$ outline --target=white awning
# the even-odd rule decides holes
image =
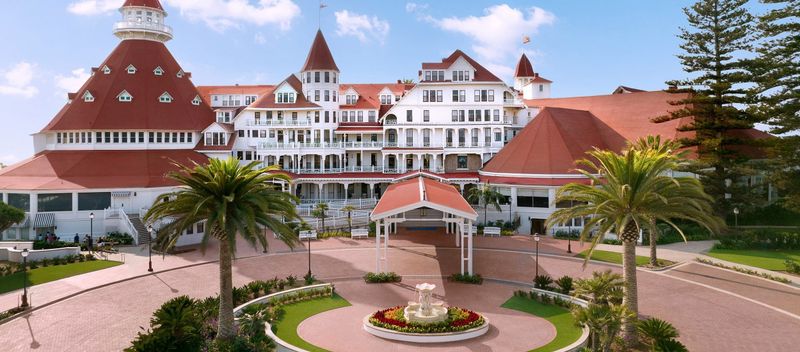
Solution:
[[[55,226],[55,217],[53,213],[37,213],[34,219],[34,224],[33,229],[45,228],[51,228]]]
[[[112,191],[111,194],[112,197],[130,197],[131,195],[131,191]]]

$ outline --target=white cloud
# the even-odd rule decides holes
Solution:
[[[34,75],[35,64],[28,63],[23,61],[16,64],[9,70],[2,73],[5,81],[0,84],[0,94],[5,95],[11,95],[20,96],[26,98],[30,98],[34,96],[38,93],[38,89],[35,86],[31,85]]]
[[[264,35],[261,33],[259,32],[255,34],[254,38],[254,42],[257,44],[261,45],[266,44],[266,39]]]
[[[10,166],[20,160],[20,158],[13,154],[6,154],[4,155],[0,155],[0,165]]]
[[[89,16],[91,15],[106,14],[118,9],[122,6],[123,0],[81,0],[70,3],[66,9],[73,14]]]
[[[388,21],[382,20],[375,16],[369,17],[368,15],[358,14],[345,10],[335,12],[337,27],[337,34],[341,36],[355,36],[362,42],[367,42],[373,38],[383,44],[389,32],[390,28]]]
[[[478,55],[491,61],[501,61],[514,54],[518,53],[521,46],[523,36],[532,36],[538,32],[541,26],[552,24],[555,20],[555,16],[551,13],[538,7],[532,7],[524,11],[511,7],[506,4],[491,6],[484,10],[484,15],[479,17],[471,16],[461,18],[453,17],[437,20],[437,25],[443,29],[454,32],[465,34],[474,41],[472,48]]]
[[[164,0],[165,3],[178,9],[180,14],[192,20],[198,20],[203,22],[214,30],[223,31],[229,28],[239,28],[241,24],[251,24],[259,26],[268,25],[277,25],[283,30],[288,30],[291,26],[293,20],[300,15],[300,7],[291,0],[259,0],[254,4],[247,0]]]
[[[86,70],[82,68],[77,68],[79,69],[72,70],[70,74],[66,76],[59,74],[54,77],[55,85],[60,90],[56,93],[60,95],[66,92],[76,92],[88,79],[91,75]]]
[[[406,12],[412,13],[425,10],[430,6],[427,4],[422,4],[411,2],[407,3],[406,4]]]
[[[283,30],[289,29],[293,20],[300,15],[300,7],[292,0],[162,0],[162,4],[176,8],[181,15],[191,20],[201,21],[213,29],[219,31],[223,31],[229,28],[238,28],[243,24],[251,24],[259,26],[275,24]],[[123,0],[78,0],[69,4],[67,10],[72,13],[80,15],[95,15],[112,13],[122,5]]]

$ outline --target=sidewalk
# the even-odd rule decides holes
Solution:
[[[709,260],[729,266],[744,268],[761,273],[765,273],[774,276],[789,279],[795,286],[800,285],[800,278],[795,276],[738,263],[731,262],[709,256],[705,254],[711,249],[716,242],[715,240],[707,240],[705,241],[697,241],[681,242],[657,246],[657,252],[658,258],[665,259],[676,262],[696,262],[696,258],[700,258]],[[623,248],[619,245],[599,244],[595,249],[621,253]],[[637,246],[636,253],[639,256],[649,257],[650,250],[649,246]]]
[[[122,265],[62,279],[39,285],[28,287],[29,301],[32,306],[39,306],[91,288],[130,278],[149,274],[148,270],[148,250],[146,245],[132,247],[120,247],[120,253],[108,256],[109,260],[124,262]],[[206,263],[217,260],[218,256],[215,245],[210,244],[204,256],[199,249],[177,255],[163,255],[153,252],[152,258],[154,273],[187,266]],[[0,295],[0,312],[19,306],[22,290],[17,290]],[[255,250],[242,240],[235,256],[240,257],[259,255],[265,255]]]

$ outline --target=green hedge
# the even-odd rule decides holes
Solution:
[[[710,232],[705,228],[693,223],[677,223],[677,224],[683,232],[688,241],[708,240],[712,238]],[[667,224],[658,224],[660,234],[657,239],[657,244],[660,245],[681,242],[683,242],[683,238],[678,231]],[[649,236],[643,236],[643,245],[649,245]]]
[[[800,232],[774,229],[760,229],[756,230],[750,230],[732,234],[724,237],[720,239],[720,243],[716,244],[714,248],[721,249],[800,249]]]

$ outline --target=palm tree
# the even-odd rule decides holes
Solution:
[[[317,203],[311,213],[314,217],[321,219],[321,231],[325,232],[325,218],[327,217],[327,213],[326,212],[329,208],[327,203]]]
[[[350,231],[352,234],[352,212],[357,209],[351,205],[346,205],[340,209],[343,211],[347,213],[347,217],[348,225]]]
[[[687,150],[680,151],[681,145],[678,141],[670,140],[664,140],[662,143],[660,136],[649,136],[636,140],[631,146],[632,148],[640,150],[654,150],[668,157],[672,156],[679,165],[679,167],[685,164],[686,162],[685,158],[688,152]],[[653,267],[658,267],[657,250],[657,241],[660,234],[657,227],[653,227],[657,230],[655,231],[648,230],[650,254],[649,255],[649,264]],[[681,231],[680,234],[687,243],[687,239]],[[673,155],[673,151],[678,151],[678,152]]]
[[[636,317],[638,306],[635,254],[635,248],[641,228],[650,232],[657,232],[656,223],[660,221],[668,224],[681,234],[682,230],[672,222],[676,219],[693,221],[713,232],[725,226],[722,220],[713,215],[712,198],[705,193],[699,181],[690,177],[673,177],[668,174],[680,166],[672,150],[657,147],[655,141],[637,141],[620,153],[598,149],[588,152],[590,159],[579,160],[576,164],[584,168],[576,170],[590,180],[590,184],[571,183],[559,188],[555,202],[573,201],[574,206],[556,210],[547,220],[548,226],[565,222],[574,218],[588,218],[581,233],[581,241],[586,241],[593,230],[598,235],[593,238],[584,266],[587,264],[596,245],[610,232],[616,233],[623,243],[623,275],[625,283],[623,303],[634,316],[626,320],[624,329],[626,342],[629,346],[636,344]],[[650,147],[640,147],[649,143]]]
[[[467,200],[473,203],[483,204],[484,210],[484,223],[488,224],[487,212],[489,205],[493,206],[498,211],[502,211],[499,202],[503,197],[503,195],[487,184],[483,184],[478,187],[473,187],[467,191]]]
[[[607,305],[610,304],[619,304],[622,302],[624,281],[620,274],[614,273],[611,270],[601,271],[597,271],[593,273],[591,278],[581,279],[576,280],[573,292],[573,296],[584,298],[591,303]]]
[[[651,351],[655,351],[659,343],[663,341],[675,339],[680,336],[678,330],[668,322],[657,318],[650,318],[645,320],[640,321],[637,327],[638,331],[646,341],[651,348]]]
[[[291,247],[298,243],[297,236],[285,222],[297,219],[295,205],[297,201],[296,197],[281,190],[277,182],[289,182],[288,176],[272,172],[279,169],[273,166],[259,169],[256,161],[241,167],[237,159],[231,158],[226,160],[210,159],[207,165],[185,166],[175,163],[179,170],[167,176],[183,186],[179,189],[159,196],[144,217],[145,222],[152,223],[163,218],[172,220],[159,229],[156,243],[165,250],[174,247],[181,234],[198,222],[206,222],[206,229],[201,243],[203,252],[209,240],[213,239],[219,241],[220,300],[217,339],[229,340],[235,336],[233,312],[232,281],[232,259],[235,251],[237,234],[255,247],[257,241],[266,249],[268,245],[263,227],[269,228],[279,239]]]
[[[589,328],[590,332],[590,344],[592,347],[592,351],[601,351],[605,352],[610,351],[615,338],[618,334],[624,322],[633,317],[633,313],[629,312],[625,306],[612,304],[608,305],[594,304],[589,304],[586,308],[580,307],[575,307],[572,312],[573,317],[578,324]]]

